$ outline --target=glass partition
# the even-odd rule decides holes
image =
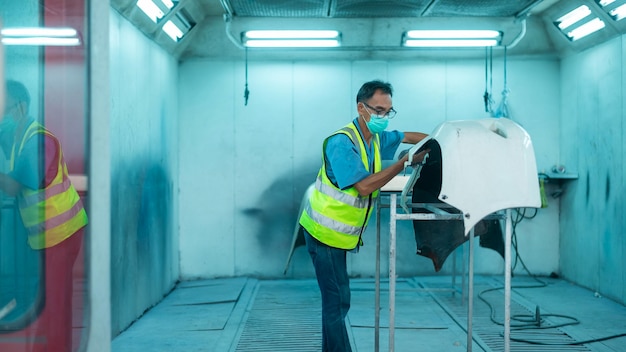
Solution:
[[[0,120],[0,312],[0,352],[39,351],[67,352],[81,350],[87,300],[84,249],[88,240],[87,177],[87,113],[86,14],[87,2],[82,0],[0,0],[0,22],[2,31],[4,78],[4,98],[3,114]]]

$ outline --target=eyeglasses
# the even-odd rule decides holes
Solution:
[[[366,107],[372,110],[376,113],[376,115],[382,116],[383,118],[392,119],[396,116],[397,112],[392,107],[390,110],[386,111],[382,109],[377,109],[371,106],[364,102],[362,102]]]

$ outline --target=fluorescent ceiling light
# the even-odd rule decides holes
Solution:
[[[496,46],[498,45],[498,41],[494,39],[448,39],[444,40],[440,39],[406,39],[403,44],[404,46],[409,47],[481,47]]]
[[[337,47],[341,44],[336,40],[311,39],[301,40],[294,39],[294,40],[285,39],[281,40],[269,40],[249,40],[244,43],[245,46],[250,47],[295,47],[299,48],[308,47]]]
[[[161,0],[161,1],[168,9],[172,9],[174,7],[174,3],[170,0]]]
[[[402,45],[408,47],[476,47],[497,46],[500,42],[502,33],[494,30],[411,30],[403,33]]]
[[[44,46],[77,46],[81,43],[76,30],[72,28],[57,28],[35,27],[18,27],[16,28],[6,28],[1,30],[2,38],[2,43],[6,45]]]
[[[591,14],[591,11],[588,6],[582,5],[566,14],[561,17],[554,22],[558,28],[562,30],[569,27],[575,23],[581,20]]]
[[[616,1],[614,0],[597,0],[598,4],[603,7],[607,6],[613,3],[614,2]]]
[[[171,16],[169,20],[163,25],[162,30],[175,42],[177,42],[185,36],[195,25],[195,24],[186,11],[183,9],[177,12],[176,12],[174,16]]]
[[[609,10],[609,14],[614,20],[618,21],[626,17],[626,4],[624,4],[620,6],[610,11]]]
[[[5,28],[1,30],[1,35],[9,37],[30,37],[37,36],[56,37],[60,38],[67,37],[74,37],[77,35],[77,31],[72,28],[58,28],[36,27],[18,27],[14,28]]]
[[[167,33],[170,38],[176,42],[181,38],[182,38],[183,34],[182,30],[177,27],[171,20],[169,20],[163,25],[162,30],[166,33]]]
[[[406,37],[412,39],[475,39],[498,38],[502,34],[498,31],[492,30],[411,30],[406,32]]]
[[[80,45],[80,40],[77,38],[57,38],[41,37],[19,38],[6,38],[2,38],[3,45],[30,46],[76,46]]]
[[[163,11],[151,0],[138,0],[136,4],[151,20],[155,23],[165,15]]]
[[[245,37],[252,39],[334,39],[339,36],[339,32],[335,30],[251,30],[244,33]]]
[[[618,21],[626,17],[626,0],[595,0],[603,9],[613,20]]]
[[[335,30],[253,30],[242,33],[242,44],[248,47],[296,47],[300,48],[305,47],[336,47],[340,46],[340,33]]]
[[[597,31],[605,27],[605,23],[598,18],[596,18],[582,25],[571,31],[566,34],[568,38],[569,38],[573,41],[575,41]]]

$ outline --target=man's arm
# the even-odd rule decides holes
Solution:
[[[404,132],[404,138],[401,142],[411,144],[416,144],[423,140],[424,138],[428,137],[428,135],[420,132]]]
[[[404,165],[408,158],[408,154],[390,166],[385,169],[373,174],[354,184],[355,187],[361,196],[368,196],[375,191],[379,189],[387,183],[404,169]],[[425,154],[430,150],[425,150],[413,156],[413,163],[418,163],[423,161]]]
[[[6,194],[13,197],[17,195],[21,189],[21,184],[16,181],[12,178],[5,174],[1,173],[0,174],[0,190],[4,191]]]

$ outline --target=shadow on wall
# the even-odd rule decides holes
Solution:
[[[280,175],[264,190],[254,206],[243,209],[242,214],[255,219],[258,225],[255,235],[257,245],[262,252],[274,253],[266,259],[273,261],[271,265],[273,274],[282,276],[285,262],[290,252],[294,230],[298,220],[300,204],[307,188],[314,182],[320,165],[313,163],[297,167],[294,171]]]

